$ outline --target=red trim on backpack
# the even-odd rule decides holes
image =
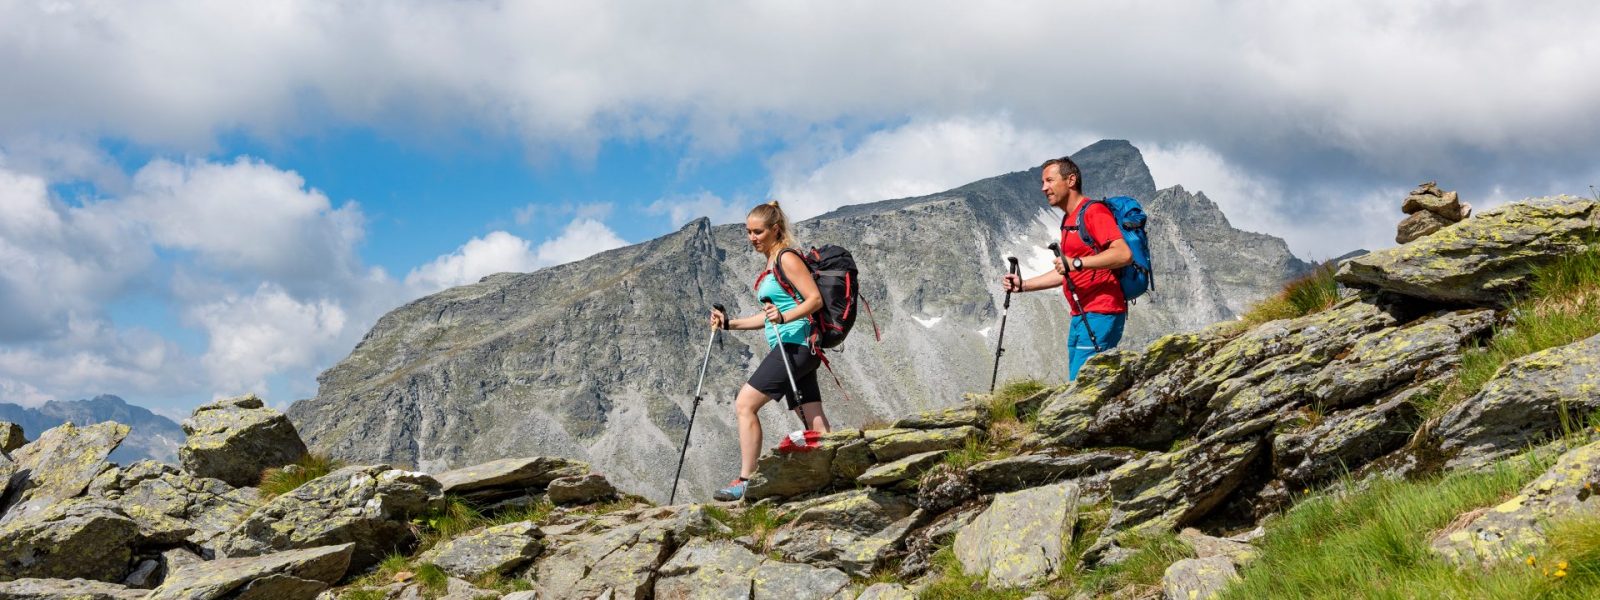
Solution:
[[[869,319],[871,320],[875,335],[877,341],[881,342],[881,333],[875,321],[875,316],[865,295],[861,295],[861,299],[869,314]]]
[[[847,402],[852,401],[847,391],[843,388],[842,384],[832,368],[824,353],[819,349],[814,349],[816,354],[824,366],[832,377],[844,398]]]

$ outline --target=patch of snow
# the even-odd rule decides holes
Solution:
[[[932,317],[928,319],[924,319],[916,317],[911,317],[925,328],[931,328],[942,320],[942,317]]]
[[[986,327],[977,331],[978,334],[986,338],[993,327]]]

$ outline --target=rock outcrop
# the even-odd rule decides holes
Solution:
[[[1476,464],[1517,451],[1529,444],[1574,426],[1600,407],[1600,395],[1593,390],[1600,389],[1600,335],[1574,343],[1530,354],[1510,362],[1477,394],[1461,402],[1442,417],[1437,429],[1442,451],[1449,459],[1449,467]]]
[[[225,598],[271,598],[277,600],[311,600],[343,577],[350,566],[354,547],[351,543],[333,546],[316,547],[245,558],[219,559],[181,569],[169,576],[167,582],[150,594],[147,600],[209,600]]]
[[[291,422],[282,414],[266,408],[261,400],[252,394],[240,397],[218,400],[200,407],[181,424],[188,437],[186,443],[178,450],[179,458],[185,470],[200,476],[219,479],[235,487],[253,486],[258,483],[262,472],[267,469],[295,463],[306,457],[307,449]]]
[[[1433,550],[1452,562],[1463,564],[1487,563],[1524,556],[1530,551],[1540,549],[1544,544],[1543,528],[1562,518],[1600,515],[1600,498],[1596,497],[1596,486],[1600,481],[1600,441],[1566,452],[1551,469],[1523,488],[1515,497],[1482,513],[1454,530],[1443,533],[1432,542]]]
[[[107,422],[80,428],[69,423],[43,433],[39,439],[18,449],[12,456],[16,464],[5,502],[0,508],[0,523],[13,522],[43,511],[53,505],[81,494],[98,474],[110,465],[104,461],[129,432],[128,426],[112,422]]]

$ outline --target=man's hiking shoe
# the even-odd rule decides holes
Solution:
[[[782,454],[807,452],[819,448],[823,433],[817,431],[809,430],[796,430],[785,437],[778,446],[777,452]]]
[[[735,479],[727,487],[717,490],[713,495],[713,499],[717,501],[735,501],[742,500],[747,486],[747,480]]]

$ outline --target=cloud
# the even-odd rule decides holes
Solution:
[[[849,149],[839,146],[799,158],[792,154],[777,157],[772,161],[773,181],[771,196],[780,200],[793,219],[805,219],[845,205],[936,193],[994,175],[1030,168],[1051,157],[1066,155],[1094,141],[1090,135],[1019,128],[1004,116],[975,119],[920,120],[892,129],[872,133]],[[806,164],[820,158],[821,164]]]
[[[173,342],[148,329],[137,327],[119,328],[102,319],[73,316],[59,335],[48,339],[0,346],[0,392],[13,401],[67,400],[93,396],[100,393],[114,393],[132,398],[147,397],[169,398],[192,392],[203,384],[196,363]]]
[[[473,283],[488,275],[503,272],[526,272],[585,258],[599,252],[628,244],[606,225],[594,219],[581,217],[568,223],[559,235],[533,247],[529,241],[504,231],[494,231],[482,237],[474,238],[455,250],[409,272],[405,278],[405,285],[416,295],[427,294],[451,287]]]
[[[187,317],[206,331],[209,342],[200,362],[207,369],[214,393],[228,395],[250,392],[267,393],[267,376],[281,372],[325,366],[334,351],[343,351],[335,343],[345,336],[350,319],[339,301],[332,299],[298,300],[275,283],[263,283],[250,295],[230,295],[212,302],[191,306],[187,311]]]
[[[743,221],[752,203],[735,200],[725,200],[712,192],[703,191],[693,194],[672,196],[655,200],[644,208],[644,213],[654,215],[666,215],[674,227],[682,225],[696,218],[707,217],[715,224],[739,223]]]

